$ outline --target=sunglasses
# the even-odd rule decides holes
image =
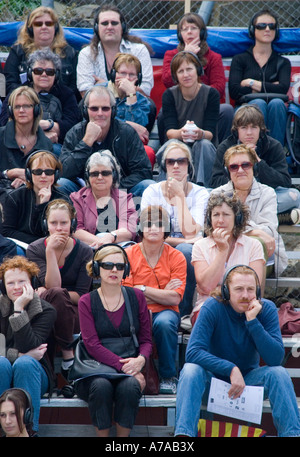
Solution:
[[[259,30],[265,30],[268,26],[270,30],[275,30],[276,28],[276,24],[274,23],[257,23],[255,26],[256,29]]]
[[[145,228],[150,228],[154,225],[159,228],[163,227],[163,222],[161,221],[147,221],[143,223],[142,222],[142,227]]]
[[[188,160],[185,156],[184,158],[176,158],[178,159],[169,158],[168,160],[168,157],[165,161],[166,166],[174,166],[176,162],[178,165],[179,166],[188,165]]]
[[[41,26],[46,25],[47,27],[51,27],[54,26],[54,22],[52,21],[44,21],[46,22],[40,21],[35,21],[34,23],[33,21],[33,26],[36,27],[43,27]]]
[[[46,68],[46,69],[39,67],[35,67],[37,68],[32,69],[32,71],[35,75],[39,75],[40,76],[44,73],[48,76],[54,76],[56,71],[55,69],[51,68]]]
[[[95,106],[91,106],[89,107],[88,105],[88,109],[93,112],[99,112],[97,111],[102,110],[104,112],[109,112],[111,109],[112,108],[107,106],[99,107]]]
[[[100,177],[98,176],[100,175],[104,177],[107,177],[112,175],[112,171],[110,170],[104,170],[102,171],[97,171],[89,172],[89,177],[96,178]]]
[[[50,176],[54,175],[56,170],[52,169],[43,169],[37,168],[39,169],[35,169],[31,170],[31,173],[34,175],[41,176],[44,172],[46,176]]]
[[[252,168],[253,166],[254,165],[250,162],[244,162],[241,164],[232,164],[228,166],[229,171],[232,172],[237,172],[241,167],[244,170],[248,170]]]
[[[121,23],[118,21],[104,21],[99,23],[101,24],[101,25],[105,27],[109,25],[110,23],[113,26],[117,26]]]
[[[105,262],[99,262],[99,266],[104,269],[107,270],[111,270],[115,267],[118,271],[121,271],[125,269],[125,263],[121,263]]]

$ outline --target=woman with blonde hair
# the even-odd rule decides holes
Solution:
[[[25,167],[28,156],[35,151],[43,149],[53,151],[52,143],[45,135],[39,124],[42,117],[42,111],[38,97],[34,90],[27,86],[23,86],[16,89],[10,94],[8,102],[8,107],[10,119],[6,125],[0,128],[0,148],[1,152],[0,159],[0,167],[1,171],[0,180],[0,187],[8,191],[18,187],[25,183]]]
[[[191,264],[191,257],[193,244],[202,237],[202,233],[204,226],[204,215],[209,195],[207,190],[203,187],[191,182],[194,172],[191,154],[189,147],[185,144],[176,140],[169,142],[164,152],[161,164],[162,168],[166,174],[166,180],[151,185],[144,191],[141,202],[141,210],[151,205],[160,205],[166,210],[170,218],[171,224],[170,234],[167,239],[167,243],[183,253],[187,262],[187,284],[183,299],[179,306],[181,316],[189,315],[192,309],[192,302],[196,284],[195,279],[193,266]]]
[[[6,79],[6,92],[9,93],[14,89],[27,81],[27,59],[30,54],[36,50],[48,47],[61,58],[62,64],[61,77],[62,81],[72,89],[75,94],[77,94],[76,83],[76,75],[77,53],[65,40],[63,29],[59,23],[59,19],[57,14],[52,8],[41,6],[32,11],[27,17],[19,32],[18,38],[16,42],[11,48],[10,52],[5,65],[4,72]]]

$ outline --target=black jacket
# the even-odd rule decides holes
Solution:
[[[44,212],[48,203],[37,205],[34,191],[24,186],[7,193],[3,207],[4,213],[4,219],[1,232],[4,236],[17,239],[26,243],[30,243],[45,235],[42,224],[44,217]],[[71,200],[58,188],[53,187],[50,201],[60,198],[65,200],[71,203]]]
[[[62,144],[67,131],[81,120],[81,114],[75,95],[70,88],[60,82],[54,84],[49,93],[58,99],[60,103],[61,107],[61,111],[58,113],[51,113],[51,117],[53,121],[59,123],[60,133],[58,140],[58,143]],[[4,127],[7,123],[9,117],[7,108],[9,96],[11,94],[8,94],[4,101],[2,106],[2,110],[0,116],[0,125]],[[48,119],[44,112],[43,119]],[[42,95],[38,94],[40,100]],[[32,88],[32,83],[28,85]]]
[[[96,141],[91,148],[82,139],[85,133],[87,121],[83,121],[74,126],[66,135],[61,152],[60,159],[63,166],[63,177],[73,180],[77,178],[84,178],[84,173],[86,161],[93,153],[103,149],[108,149],[113,154],[120,166],[121,170],[120,189],[130,189],[143,180],[148,179],[152,179],[152,171],[151,164],[145,151],[143,144],[135,130],[125,122],[113,119],[111,123],[110,129],[105,139],[100,145]]]
[[[267,135],[263,134],[258,141],[256,151],[261,160],[257,165],[258,174],[256,177],[257,181],[258,181],[273,188],[280,186],[287,188],[291,187],[291,178],[289,173],[285,155],[282,145],[278,141]],[[211,187],[216,188],[227,183],[229,180],[224,167],[224,155],[227,149],[238,144],[238,137],[234,132],[218,146],[212,174]]]
[[[27,57],[21,44],[14,44],[11,48],[4,67],[4,72],[6,79],[6,92],[7,94],[25,82],[20,80],[20,74],[27,73],[28,66],[27,65]],[[76,82],[76,72],[78,52],[73,49],[69,44],[64,49],[65,57],[61,58],[62,68],[60,73],[62,82],[66,85],[77,95],[78,94]]]

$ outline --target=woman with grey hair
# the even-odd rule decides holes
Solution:
[[[59,155],[64,138],[68,130],[81,120],[81,116],[75,95],[70,88],[63,84],[60,79],[61,64],[61,60],[58,55],[51,51],[49,47],[33,52],[28,58],[27,82],[37,94],[43,109],[43,119],[41,119],[39,124],[46,136],[50,139],[53,144],[53,149],[56,154]],[[6,110],[1,110],[5,112],[1,117],[1,125],[5,125],[7,121],[7,117]]]
[[[135,239],[137,222],[138,217],[133,199],[131,193],[127,193],[118,189],[120,172],[116,161],[109,150],[104,150],[93,153],[88,160],[85,167],[85,180],[86,186],[81,189],[77,192],[73,192],[70,196],[77,213],[77,229],[75,233],[75,237],[85,242],[93,248],[97,248],[106,243],[119,243],[124,244]]]

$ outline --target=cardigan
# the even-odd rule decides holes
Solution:
[[[116,221],[115,214],[118,220],[118,226],[112,226],[112,224],[108,224],[107,231],[113,231],[121,228],[125,228],[130,231],[132,235],[133,240],[136,236],[136,229],[138,217],[133,199],[132,194],[120,190],[116,188],[111,188],[111,205],[114,212],[109,219],[109,222]],[[78,191],[70,194],[70,197],[76,210],[77,216],[77,230],[85,230],[93,234],[96,234],[98,217],[96,203],[91,187],[84,187]]]

